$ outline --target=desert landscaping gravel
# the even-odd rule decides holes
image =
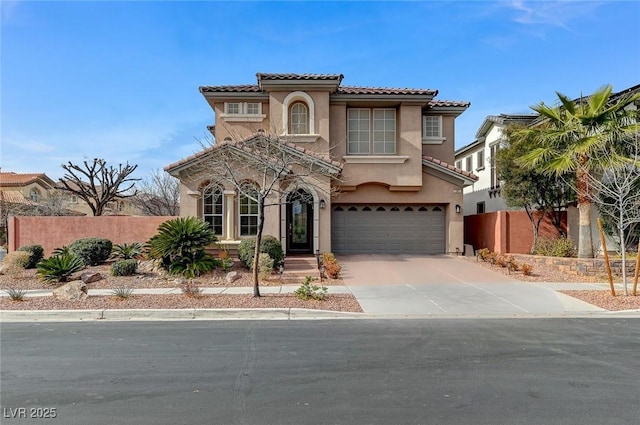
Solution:
[[[268,294],[256,299],[250,295],[208,295],[198,298],[194,298],[183,295],[135,295],[123,301],[114,296],[92,296],[81,302],[63,302],[50,296],[40,297],[28,297],[22,302],[13,301],[8,297],[0,297],[0,309],[7,310],[96,309],[145,309],[218,308],[301,308],[353,312],[362,311],[356,299],[350,294],[329,294],[325,301],[303,301],[290,294],[282,295]],[[89,268],[83,271],[99,272],[103,278],[98,281],[87,285],[89,289],[114,289],[119,287],[138,288],[179,288],[184,279],[167,276],[142,264],[140,273],[134,276],[122,277],[109,276],[109,264]],[[526,276],[519,272],[508,273],[507,269],[482,262],[477,262],[480,266],[488,268],[521,281],[525,284],[539,282],[554,282],[599,283],[606,282],[606,275],[592,276],[584,276],[564,273],[554,268],[546,266],[536,266],[531,275]],[[560,291],[563,293],[610,311],[631,310],[640,310],[640,296],[624,296],[619,289],[617,296],[613,297],[608,290],[589,290]],[[199,287],[252,287],[251,274],[240,266],[235,266],[233,270],[241,277],[230,284],[225,279],[226,273],[220,270],[194,280]],[[5,289],[11,288],[33,290],[51,289],[55,287],[42,282],[36,277],[35,270],[26,270],[15,276],[0,275],[0,288]],[[276,274],[261,283],[261,287],[278,286],[284,283]],[[323,282],[327,286],[345,285],[341,278]],[[633,276],[628,279],[630,292],[632,287]],[[475,258],[461,257],[468,261],[476,262]],[[74,280],[79,278],[79,274],[73,276]]]

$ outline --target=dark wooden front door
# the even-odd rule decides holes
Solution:
[[[287,205],[287,253],[295,254],[296,253],[312,253],[313,245],[313,204],[312,197],[307,193],[301,190],[299,190],[289,195]]]

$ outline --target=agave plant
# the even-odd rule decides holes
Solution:
[[[204,252],[205,248],[217,240],[209,224],[196,217],[185,217],[166,221],[159,226],[157,234],[151,238],[147,245],[150,257],[161,260],[162,266],[173,274],[183,274],[186,278],[190,275],[194,276],[211,270],[216,266],[216,262]]]
[[[74,273],[84,268],[84,264],[82,260],[70,254],[62,254],[64,255],[53,256],[47,259],[41,260],[37,265],[37,274],[40,279],[49,282],[66,282],[69,277]]]
[[[143,250],[143,245],[139,242],[134,242],[130,244],[126,243],[120,244],[114,244],[112,251],[112,255],[111,255],[113,259],[120,259],[122,260],[135,259],[139,258],[142,254]]]
[[[58,256],[62,255],[69,254],[71,253],[69,247],[70,246],[65,245],[64,246],[57,248],[56,248],[52,251],[52,255],[54,256]]]

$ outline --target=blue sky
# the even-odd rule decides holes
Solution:
[[[282,2],[56,1],[1,1],[1,90],[0,165],[2,171],[43,172],[55,179],[63,176],[62,163],[100,157],[114,164],[127,161],[140,165],[135,175],[142,177],[197,151],[215,116],[197,89],[201,85],[254,84],[256,72],[343,73],[343,85],[426,88],[439,89],[438,99],[471,101],[471,107],[457,120],[456,148],[470,143],[487,114],[531,112],[528,107],[541,101],[553,104],[556,90],[573,97],[590,93],[607,83],[617,91],[640,83],[640,1],[583,1]]]

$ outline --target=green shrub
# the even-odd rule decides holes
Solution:
[[[572,258],[577,257],[577,249],[572,240],[565,238],[559,238],[555,239],[539,239],[535,247],[533,254],[538,255],[556,257],[568,257]]]
[[[115,259],[125,260],[132,259],[137,259],[142,255],[143,251],[143,245],[139,242],[134,242],[130,244],[125,243],[121,244],[116,244],[113,246],[111,258]]]
[[[260,248],[260,253],[265,253],[269,255],[273,261],[274,268],[275,267],[280,264],[284,258],[284,254],[281,243],[276,237],[269,235],[264,235],[261,241]],[[238,248],[238,257],[244,266],[250,269],[253,264],[253,260],[255,249],[255,239],[245,239],[240,244]]]
[[[35,244],[33,245],[28,245],[18,248],[18,251],[28,252],[30,255],[28,260],[24,267],[24,268],[29,269],[35,268],[37,264],[44,256],[44,248],[40,245]]]
[[[323,286],[319,286],[311,283],[318,279],[310,276],[306,276],[305,280],[301,286],[294,292],[299,299],[304,300],[313,299],[319,301],[325,299],[327,294],[327,287]]]
[[[111,276],[129,276],[134,275],[137,271],[138,264],[137,260],[133,259],[126,259],[120,260],[112,264],[111,269]]]
[[[85,238],[74,241],[69,247],[69,252],[80,259],[86,266],[94,266],[105,262],[110,257],[112,249],[112,243],[109,239],[95,237],[93,238]]]
[[[54,281],[59,282],[66,282],[69,277],[74,273],[84,268],[84,264],[81,259],[71,254],[55,256],[40,261],[37,266],[37,274],[39,278],[45,281],[50,282]]]

